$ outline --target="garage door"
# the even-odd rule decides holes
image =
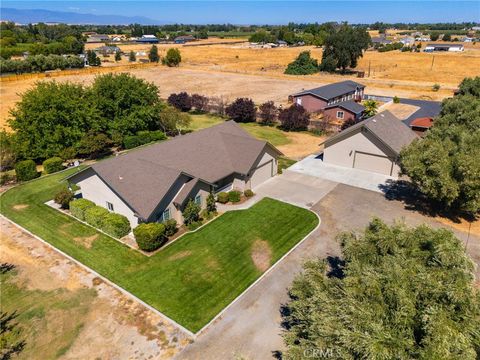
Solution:
[[[272,160],[258,167],[254,170],[254,172],[251,177],[251,187],[253,188],[259,185],[265,181],[272,177],[272,170],[273,162]]]
[[[379,173],[386,175],[391,175],[392,168],[393,164],[392,160],[385,156],[383,156],[372,154],[360,152],[355,152],[354,164],[353,167],[359,169]]]

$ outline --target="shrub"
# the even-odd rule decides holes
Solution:
[[[107,209],[100,206],[94,206],[85,210],[84,215],[85,221],[92,226],[101,229],[103,224],[103,220],[105,216],[109,213]]]
[[[193,222],[199,221],[199,214],[201,209],[200,205],[199,205],[190,199],[184,209],[182,213],[184,219],[184,223],[187,225]]]
[[[125,236],[129,233],[131,229],[129,220],[123,215],[115,213],[109,213],[103,218],[103,223],[101,229],[106,233],[112,236],[117,238],[121,238]]]
[[[172,106],[176,108],[181,111],[186,112],[191,110],[192,106],[192,98],[185,92],[181,92],[177,94],[173,93],[168,97],[167,102]]]
[[[74,195],[72,191],[67,188],[63,188],[55,194],[54,198],[54,202],[60,205],[62,209],[68,209],[69,207],[70,202],[74,199]]]
[[[92,207],[96,206],[95,203],[89,200],[85,199],[78,199],[71,201],[69,204],[70,211],[72,215],[80,220],[84,221],[85,219],[85,214],[86,210]]]
[[[137,226],[133,231],[137,244],[141,250],[148,251],[153,251],[157,249],[164,243],[166,239],[165,234],[165,225],[158,223],[142,223]]]
[[[226,192],[221,192],[217,194],[217,201],[220,203],[224,204],[228,202],[229,200],[229,194]]]
[[[175,219],[170,219],[164,222],[165,230],[165,235],[168,237],[174,235],[177,231],[177,223]]]
[[[336,71],[337,66],[337,62],[333,56],[328,56],[324,58],[323,58],[319,67],[319,70],[323,72],[328,72],[332,73]]]
[[[198,229],[202,224],[202,222],[200,221],[196,221],[189,223],[187,226],[190,231],[192,231]]]
[[[76,56],[70,56],[66,57],[59,55],[55,55],[35,55],[29,56],[24,60],[8,60],[0,59],[0,65],[1,73],[12,73],[19,74],[23,73],[40,72],[59,69],[80,68],[84,68],[84,61]]]
[[[356,120],[354,119],[349,119],[345,121],[344,121],[341,126],[341,129],[342,131],[356,124]]]
[[[158,130],[154,131],[149,131],[150,141],[157,141],[166,140],[167,138],[166,134],[162,131],[161,130]]]
[[[440,90],[440,85],[436,83],[436,85],[435,83],[432,87],[432,90],[436,92]]]
[[[150,62],[156,62],[158,63],[160,59],[158,52],[158,50],[157,46],[153,45],[150,50],[149,53],[148,57]]]
[[[253,196],[254,196],[254,194],[252,190],[250,189],[248,189],[244,191],[244,196],[248,198],[249,198]]]
[[[58,171],[63,170],[64,166],[63,165],[63,160],[59,157],[53,157],[48,159],[43,162],[43,167],[46,174],[50,174]]]
[[[101,65],[101,61],[100,59],[93,50],[88,50],[86,55],[89,66],[99,66]]]
[[[130,136],[126,136],[123,141],[123,147],[126,149],[131,149],[140,146],[149,142],[151,141],[147,140],[149,141],[145,141],[145,138],[141,138],[143,137],[136,135],[132,135]]]
[[[241,197],[241,192],[236,190],[233,190],[228,193],[228,195],[229,201],[233,203],[239,202]]]
[[[206,201],[206,208],[207,212],[211,213],[215,213],[217,211],[215,198],[213,194],[211,193],[210,193],[207,198]]]
[[[196,109],[197,111],[202,112],[206,112],[208,109],[208,105],[209,101],[208,97],[202,95],[196,94],[192,94],[191,99],[192,107]]]
[[[278,116],[278,110],[273,101],[269,101],[264,103],[259,107],[259,114],[260,122],[265,125],[270,125],[274,124]]]
[[[227,106],[226,113],[230,118],[236,122],[256,122],[256,110],[255,105],[252,99],[246,98],[237,98],[234,102]]]
[[[294,75],[305,75],[317,73],[319,70],[318,65],[318,61],[311,57],[310,51],[302,51],[298,56],[293,62],[288,65],[284,73]]]
[[[129,62],[135,62],[136,60],[136,55],[134,51],[131,51],[129,54]]]
[[[180,50],[179,50],[175,48],[170,48],[167,52],[166,56],[162,59],[162,64],[166,65],[170,67],[177,66],[179,65],[182,59],[181,57]]]
[[[18,162],[15,166],[15,170],[16,176],[18,181],[26,181],[34,179],[40,176],[40,174],[36,169],[36,165],[34,161],[32,160],[25,160]]]
[[[16,177],[14,174],[6,173],[2,173],[0,176],[0,185],[4,185],[10,183],[10,182],[14,182],[16,181]]]
[[[307,130],[310,120],[310,116],[306,110],[302,106],[297,104],[294,104],[288,108],[281,111],[279,117],[283,129],[288,131],[295,130]]]
[[[82,138],[79,143],[77,149],[79,154],[85,157],[92,159],[96,159],[107,155],[111,153],[112,140],[106,135],[102,133],[95,134],[93,133],[89,133]]]
[[[393,103],[400,103],[400,98],[396,96],[394,96],[393,99]]]

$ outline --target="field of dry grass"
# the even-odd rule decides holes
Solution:
[[[356,77],[327,74],[318,74],[307,76],[290,76],[282,74],[286,65],[294,59],[300,51],[310,50],[314,57],[321,58],[321,49],[310,47],[265,49],[249,47],[247,43],[202,46],[158,45],[160,55],[164,55],[168,48],[175,46],[181,49],[183,62],[179,68],[170,69],[162,66],[146,65],[129,70],[127,58],[119,64],[114,62],[112,54],[103,68],[93,72],[105,72],[117,70],[126,71],[155,83],[159,86],[162,97],[167,97],[171,92],[186,91],[210,95],[224,96],[231,99],[241,96],[251,97],[257,102],[273,100],[279,103],[285,103],[289,94],[303,89],[346,79],[356,79]],[[398,51],[382,53],[368,50],[359,62],[358,69],[366,72],[366,78],[359,80],[366,85],[368,93],[423,99],[440,100],[450,95],[464,77],[479,75],[478,65],[480,61],[480,44],[476,44],[474,48],[468,49],[463,53],[444,53],[440,54],[422,53],[402,53]],[[0,95],[2,99],[0,113],[0,125],[4,126],[10,108],[20,99],[20,94],[33,85],[38,79],[35,75],[30,77],[19,77],[14,81],[1,81]],[[81,70],[72,75],[62,76],[69,72],[52,74],[50,78],[65,81],[88,83],[92,81],[95,75],[91,70]],[[147,51],[150,45],[120,45],[122,51]],[[433,91],[432,87],[436,82],[441,86],[438,92]],[[88,44],[94,48],[99,44]]]

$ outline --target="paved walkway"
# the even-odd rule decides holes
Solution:
[[[352,186],[378,192],[382,192],[381,188],[390,180],[395,179],[392,177],[367,171],[352,168],[348,168],[324,163],[320,157],[316,155],[311,155],[289,167],[287,172],[294,172],[308,175],[322,179]]]

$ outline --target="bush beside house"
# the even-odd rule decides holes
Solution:
[[[142,223],[137,226],[133,231],[137,244],[141,250],[148,251],[153,251],[157,249],[164,243],[166,239],[165,234],[165,225],[158,223]]]
[[[72,215],[80,220],[84,221],[85,219],[85,214],[86,210],[92,207],[96,206],[95,203],[89,200],[85,199],[78,199],[70,202],[69,207]]]
[[[230,202],[235,203],[240,202],[241,198],[241,192],[236,190],[233,190],[228,193],[228,198]]]
[[[117,238],[121,238],[129,234],[131,229],[129,220],[124,216],[120,214],[114,213],[109,213],[103,218],[103,222],[101,230],[110,235]]]
[[[43,163],[44,172],[47,174],[50,174],[64,169],[63,162],[63,160],[59,157],[51,157],[53,158],[46,159]]]
[[[68,188],[64,188],[57,192],[54,198],[54,202],[58,204],[59,204],[62,209],[68,209],[69,207],[70,202],[74,199],[74,195],[72,191],[71,192]]]
[[[229,200],[229,196],[227,192],[221,192],[217,194],[217,201],[220,203],[224,204],[228,202]]]
[[[36,169],[36,165],[34,161],[32,160],[25,160],[18,162],[15,166],[15,170],[16,176],[18,181],[26,181],[34,179],[40,176],[40,174]]]
[[[84,215],[85,221],[90,225],[97,228],[102,228],[104,217],[109,213],[107,209],[99,206],[95,206],[89,208],[85,210]]]

